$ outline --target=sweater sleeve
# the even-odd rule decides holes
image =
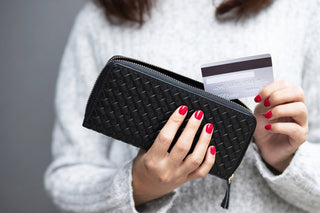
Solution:
[[[320,92],[319,94],[320,87],[319,85],[320,79],[320,17],[318,12],[320,9],[320,1],[316,1],[315,13],[311,14],[310,21],[311,20],[305,42],[305,59],[302,80],[302,86],[305,93],[306,103],[308,110],[309,131],[307,141],[299,147],[290,164],[281,175],[274,175],[266,166],[259,154],[256,145],[254,151],[258,168],[260,172],[275,193],[288,202],[300,208],[310,212],[318,212],[320,208],[320,160],[319,156],[320,150]]]
[[[92,37],[90,30],[91,25],[86,23],[89,16],[85,8],[78,16],[72,30],[64,53],[57,82],[55,104],[56,116],[53,133],[53,142],[52,146],[53,156],[53,160],[45,174],[45,188],[55,204],[63,211],[72,212],[137,212],[133,199],[132,186],[132,159],[135,153],[130,151],[127,145],[118,141],[82,127],[82,123],[87,99],[96,78],[101,68],[97,65]],[[175,193],[173,192],[154,202],[153,210],[158,211],[165,211],[171,206]],[[144,211],[145,208],[141,207],[139,210]]]

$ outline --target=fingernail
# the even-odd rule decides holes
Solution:
[[[254,99],[254,101],[258,103],[259,102],[261,101],[261,96],[258,94]]]
[[[264,106],[268,107],[269,105],[270,107],[270,101],[268,97],[264,102]]]
[[[201,120],[202,116],[203,116],[203,112],[201,110],[197,110],[199,111],[196,111],[195,116],[196,119]]]
[[[272,117],[272,111],[270,110],[266,113],[265,114],[264,116],[266,116],[264,117],[268,119]]]
[[[210,149],[210,151],[211,155],[215,155],[216,149],[215,145],[214,147],[213,145]]]
[[[272,124],[269,124],[265,126],[266,131],[267,130],[270,130],[272,126],[270,125]]]
[[[182,105],[179,110],[180,111],[178,111],[180,115],[185,115],[188,109],[188,107],[183,105]]]
[[[211,124],[207,124],[206,127],[206,132],[209,134],[211,134],[213,130],[213,125]]]

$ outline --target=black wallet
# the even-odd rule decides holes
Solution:
[[[215,126],[210,144],[216,146],[216,158],[214,166],[210,171],[211,174],[224,179],[228,181],[230,188],[230,179],[240,163],[245,153],[253,135],[256,125],[256,120],[254,116],[246,106],[238,100],[234,100],[230,101],[213,94],[205,91],[202,83],[156,66],[133,59],[121,56],[114,56],[108,62],[98,77],[87,102],[83,126],[103,134],[124,142],[146,150],[150,148],[157,135],[173,112],[181,105],[187,105],[189,115],[199,109],[204,112],[204,118],[195,138],[190,153],[200,135],[202,127],[207,123],[211,123]],[[179,129],[177,136],[182,132],[188,120],[188,115]],[[173,146],[178,137],[176,137],[171,145]],[[225,201],[224,207],[228,207],[228,202]]]

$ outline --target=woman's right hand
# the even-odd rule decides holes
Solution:
[[[183,131],[175,144],[168,154],[168,150],[179,128],[186,116],[187,106],[180,106],[171,116],[165,125],[161,130],[150,149],[146,152],[145,150],[140,150],[134,162],[132,170],[132,175],[133,195],[136,206],[160,197],[172,191],[176,188],[190,180],[192,180],[205,177],[213,166],[215,159],[215,146],[208,147],[213,131],[213,124],[206,124],[203,129],[195,148],[192,153],[187,156],[191,147],[194,138],[203,118],[203,112],[199,110],[192,115]]]

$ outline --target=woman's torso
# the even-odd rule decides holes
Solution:
[[[301,86],[302,81],[301,77],[304,63],[304,40],[306,31],[305,18],[298,18],[308,16],[308,9],[302,9],[303,4],[296,0],[292,1],[278,0],[255,17],[240,22],[220,22],[215,19],[214,14],[215,8],[211,0],[202,0],[194,1],[190,0],[178,1],[162,0],[157,2],[156,7],[152,12],[151,19],[141,28],[110,25],[106,20],[101,9],[97,9],[90,3],[85,10],[89,10],[94,27],[93,41],[98,67],[102,68],[110,57],[114,55],[122,55],[139,59],[179,73],[202,82],[200,65],[221,60],[267,53],[272,54],[274,76],[275,80],[285,80],[294,85]],[[301,212],[277,196],[269,187],[256,168],[253,153],[253,144],[248,150],[246,155],[236,173],[233,182],[229,212]],[[181,195],[174,201],[172,212],[213,212],[222,210],[219,206],[225,191],[225,181],[211,176],[186,183],[176,191]],[[116,158],[118,163],[134,158],[137,149],[122,143],[116,142],[111,145],[111,158]],[[254,103],[250,97],[242,100],[253,109]],[[120,153],[119,150],[127,150]]]

